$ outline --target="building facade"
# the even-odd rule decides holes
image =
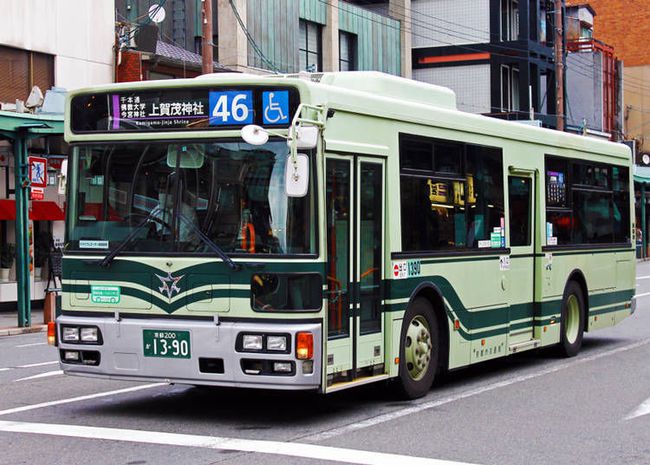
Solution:
[[[388,2],[328,0],[213,0],[213,36],[215,72],[226,71],[257,73],[295,73],[301,71],[373,70],[410,77],[410,35],[406,26],[410,17],[410,0],[392,0]],[[117,21],[129,31],[127,37],[133,37],[133,43],[121,44],[121,58],[133,61],[128,66],[118,65],[118,80],[140,80],[179,77],[192,77],[200,73],[201,29],[201,0],[167,0],[162,6],[166,10],[163,20],[153,25],[147,14],[150,2],[146,0],[116,0]],[[177,49],[174,57],[161,52],[161,47]],[[155,50],[149,35],[157,33]],[[185,50],[186,56],[180,57],[179,50]],[[169,65],[165,70],[159,67],[161,63]],[[176,58],[176,63],[169,63],[170,58]],[[153,70],[152,63],[160,68]]]
[[[19,280],[23,288],[28,285],[17,276],[20,263],[24,260],[30,276],[29,288],[32,300],[42,300],[48,278],[48,256],[52,247],[62,245],[64,230],[63,214],[64,200],[58,185],[67,150],[62,137],[63,104],[65,90],[113,81],[114,10],[114,1],[90,2],[83,0],[7,0],[2,3],[3,12],[0,16],[0,267],[8,270],[0,273],[0,304],[14,308],[20,290]],[[27,155],[47,158],[47,167],[41,174],[47,185],[39,195],[32,193],[34,199],[28,201],[29,215],[25,224],[17,228],[17,220],[16,195],[28,190],[16,186],[15,160],[18,152],[25,146]],[[23,233],[28,243],[28,258],[16,245]],[[21,130],[21,125],[47,129]],[[36,85],[40,90],[31,92]]]
[[[537,120],[547,127],[556,127],[555,104],[556,98],[552,2],[545,0],[412,0],[413,79],[451,88],[457,93],[459,109],[512,120]]]
[[[635,197],[638,256],[649,257],[648,239],[650,220],[650,55],[647,50],[647,38],[650,33],[650,3],[644,0],[567,0],[568,5],[575,6],[587,3],[596,13],[594,20],[594,28],[600,40],[614,47],[617,57],[623,62],[622,74],[624,102],[623,111],[623,137],[633,149],[635,161]]]
[[[623,107],[622,62],[616,58],[614,47],[600,40],[599,31],[594,28],[594,23],[598,13],[588,4],[573,5],[567,4],[565,20],[566,30],[566,126],[568,131],[597,136],[616,141],[623,140]]]

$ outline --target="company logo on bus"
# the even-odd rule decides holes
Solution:
[[[168,299],[172,298],[175,291],[177,294],[181,292],[181,288],[176,284],[184,277],[184,275],[173,277],[170,271],[167,276],[155,275],[159,278],[163,285],[159,289],[160,292],[167,295]]]

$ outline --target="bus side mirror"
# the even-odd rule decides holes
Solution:
[[[308,150],[316,148],[318,139],[319,132],[319,128],[315,126],[298,126],[295,131],[296,137],[296,149]],[[287,143],[290,145],[290,142]]]
[[[285,167],[285,192],[288,197],[303,197],[307,195],[309,184],[309,157],[305,154],[299,153],[294,156],[290,154],[287,157]]]

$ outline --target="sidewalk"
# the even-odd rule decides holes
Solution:
[[[5,336],[17,335],[26,333],[43,332],[47,330],[47,326],[43,324],[43,308],[32,308],[31,313],[31,320],[32,326],[22,328],[18,327],[18,320],[17,311],[0,311],[0,337]]]

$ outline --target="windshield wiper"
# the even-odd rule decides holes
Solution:
[[[240,265],[235,262],[214,242],[202,231],[191,220],[177,210],[176,216],[192,229],[205,244],[234,271],[238,271],[241,269],[241,265]]]
[[[98,264],[103,267],[107,267],[111,264],[114,259],[135,237],[138,232],[157,214],[161,211],[160,207],[156,207],[146,216],[142,222],[138,224],[120,244],[113,250],[104,257]]]

